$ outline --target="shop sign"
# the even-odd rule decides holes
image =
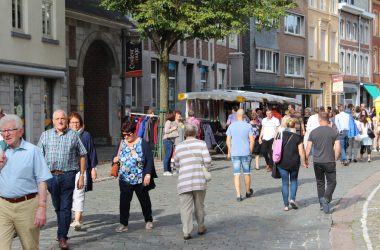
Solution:
[[[342,94],[344,91],[343,76],[339,75],[335,75],[337,76],[332,76],[332,90],[333,94]]]

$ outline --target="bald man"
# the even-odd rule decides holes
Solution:
[[[251,125],[244,120],[244,115],[245,113],[243,109],[239,109],[236,114],[237,121],[231,124],[228,128],[226,133],[227,135],[227,139],[226,143],[228,148],[228,156],[232,161],[234,178],[234,182],[236,193],[237,201],[242,201],[243,199],[240,193],[240,181],[241,167],[243,170],[244,178],[246,194],[246,198],[250,198],[253,194],[253,190],[251,188],[251,176],[250,172],[251,154],[253,152],[254,144],[254,139],[255,141],[253,130]]]

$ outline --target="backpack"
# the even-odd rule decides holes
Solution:
[[[280,133],[278,133],[274,141],[273,146],[273,151],[272,156],[273,162],[277,164],[278,163],[281,161],[282,153],[282,139],[283,135],[282,132]],[[285,148],[287,144],[291,139],[293,135],[292,134],[285,144],[284,147]]]

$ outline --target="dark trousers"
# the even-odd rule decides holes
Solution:
[[[332,196],[335,189],[337,183],[336,180],[336,165],[335,161],[330,163],[314,163],[314,168],[316,179],[317,186],[318,196],[319,199],[323,197],[329,202],[332,200]]]
[[[262,140],[261,149],[261,153],[265,159],[266,165],[268,165],[273,166],[273,162],[272,155],[273,152],[272,147],[274,140],[275,139],[273,139],[266,141],[267,140]]]
[[[67,237],[71,221],[71,213],[73,197],[73,193],[75,186],[75,181],[76,171],[70,171],[60,175],[53,175],[53,177],[47,181],[48,190],[51,195],[53,205],[55,209],[58,224],[57,237],[59,239],[69,239]]]
[[[164,152],[163,167],[165,172],[171,172],[171,158],[173,151],[173,144],[174,144],[172,140],[170,139],[164,139],[163,142],[164,149],[165,153]]]
[[[152,222],[153,220],[152,215],[151,202],[149,194],[148,189],[141,184],[135,185],[130,185],[126,182],[122,180],[119,180],[120,194],[120,223],[126,226],[128,225],[130,206],[131,201],[133,196],[133,192],[135,192],[140,203],[145,221],[146,222]]]

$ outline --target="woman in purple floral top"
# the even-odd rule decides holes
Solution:
[[[152,152],[149,143],[136,135],[136,124],[130,121],[126,121],[122,127],[122,131],[123,139],[120,144],[120,154],[115,156],[113,159],[113,163],[120,162],[119,176],[120,198],[120,225],[114,230],[120,233],[128,230],[128,225],[130,205],[134,191],[135,192],[140,203],[146,224],[145,228],[149,230],[153,229],[153,223],[151,203],[148,190],[155,188],[155,186],[153,178],[157,178],[155,170]]]

